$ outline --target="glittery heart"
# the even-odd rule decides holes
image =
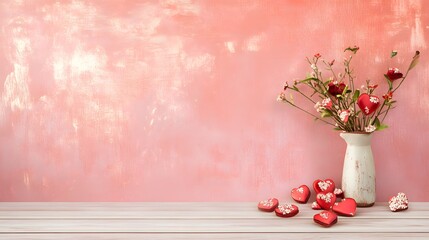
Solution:
[[[336,199],[336,196],[331,192],[327,193],[318,193],[316,196],[316,201],[322,209],[329,210],[332,208],[335,203]]]
[[[290,204],[280,204],[275,210],[276,215],[280,217],[292,217],[299,213],[299,209],[296,205]]]
[[[321,213],[315,214],[313,218],[314,222],[315,222],[325,227],[329,227],[337,223],[337,219],[338,219],[336,214],[332,212],[326,211],[322,211]]]
[[[368,115],[372,113],[377,109],[380,104],[380,101],[378,97],[373,95],[369,95],[369,94],[364,93],[360,95],[357,101],[357,104],[361,110],[365,115]]]
[[[258,209],[262,211],[269,212],[273,212],[279,204],[279,203],[278,199],[274,198],[269,198],[269,199],[261,201],[258,204]]]
[[[333,192],[335,188],[335,184],[333,180],[329,179],[326,179],[323,181],[319,179],[318,179],[313,182],[313,187],[316,193],[324,193]]]
[[[336,202],[334,205],[332,210],[338,214],[344,216],[354,216],[356,212],[356,208],[357,206],[356,201],[352,198],[345,198],[340,202]]]
[[[400,192],[400,193],[396,194],[398,195],[393,197],[389,200],[389,207],[392,212],[402,211],[408,209],[408,199],[405,193]]]
[[[321,210],[322,209],[319,204],[315,201],[311,204],[311,208],[314,210]]]
[[[301,186],[297,188],[293,188],[291,191],[291,196],[296,202],[301,203],[307,203],[308,200],[311,194],[309,187],[305,185],[301,185]]]

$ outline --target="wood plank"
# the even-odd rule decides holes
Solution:
[[[385,238],[388,239],[401,239],[405,238],[412,239],[429,239],[429,233],[362,233],[358,234],[342,233],[326,233],[322,234],[318,233],[249,233],[231,233],[195,234],[170,234],[166,233],[160,234],[155,234],[135,233],[125,234],[121,233],[117,234],[80,234],[82,233],[74,234],[35,234],[0,234],[0,239],[29,240],[74,240],[78,239],[93,240],[121,240],[140,239],[163,240],[169,240],[173,239],[184,240],[192,240],[196,239],[201,240],[217,240],[221,239],[238,240],[246,239],[247,240],[259,240],[300,239],[304,240],[325,239],[341,239],[356,240],[361,239],[368,240],[372,239],[376,240]]]
[[[132,219],[195,219],[199,218],[214,219],[218,218],[239,219],[244,218],[269,219],[273,217],[273,213],[266,213],[258,211],[255,203],[208,203],[203,203],[0,203],[0,219],[54,219],[58,218],[65,219],[119,219],[123,218]],[[390,218],[394,219],[401,218],[429,218],[429,203],[410,203],[410,209],[402,212],[391,212],[385,203],[378,203],[374,206],[369,208],[358,208],[357,215],[353,218]],[[313,218],[311,217],[319,211],[312,210],[309,204],[299,204],[300,212],[295,218]]]
[[[234,232],[239,233],[272,233],[301,232],[317,232],[321,233],[332,232],[355,232],[362,233],[385,232],[402,232],[429,233],[429,219],[385,219],[381,218],[377,219],[340,218],[337,224],[330,228],[323,228],[316,224],[311,219],[293,218],[290,219],[277,218],[257,220],[253,219],[189,219],[175,220],[161,219],[129,220],[125,219],[117,220],[106,220],[102,219],[88,220],[63,220],[59,219],[29,220],[0,220],[0,233],[20,233],[24,232],[33,233],[98,233],[157,233],[161,232],[168,233],[230,233]]]

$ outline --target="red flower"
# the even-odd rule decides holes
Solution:
[[[289,87],[288,84],[288,82],[285,82],[284,87],[283,88],[285,92]]]
[[[368,89],[372,89],[373,90],[377,88],[378,86],[378,84],[374,84],[376,85],[368,85]]]
[[[390,101],[391,100],[393,96],[393,93],[394,92],[390,91],[386,94],[385,94],[382,96],[385,100]]]
[[[390,81],[394,81],[395,80],[403,77],[403,75],[399,70],[398,68],[389,68],[386,74],[387,76],[390,80]]]
[[[318,59],[319,58],[322,56],[318,53],[313,56]]]
[[[332,95],[336,97],[336,95],[340,95],[342,94],[344,90],[346,85],[343,82],[339,83],[335,82],[337,81],[331,81],[328,85],[328,92]]]

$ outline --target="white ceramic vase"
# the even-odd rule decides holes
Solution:
[[[354,198],[358,207],[371,207],[375,202],[376,193],[375,188],[376,181],[375,166],[371,146],[371,142],[372,134],[358,133],[348,133],[344,132],[339,135],[346,141],[347,145],[344,162],[342,180],[342,189],[346,198]]]

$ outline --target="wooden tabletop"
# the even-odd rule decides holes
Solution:
[[[429,203],[415,202],[410,203],[408,210],[401,212],[390,212],[386,203],[377,203],[371,208],[358,208],[355,217],[339,217],[337,224],[329,228],[323,228],[312,221],[313,215],[321,211],[312,210],[309,204],[297,204],[300,209],[299,214],[291,218],[278,218],[275,214],[258,211],[256,202],[232,203],[207,202],[190,203],[71,203],[45,202],[41,203],[27,202],[15,203],[4,202],[0,204],[0,239],[150,239],[297,239],[375,239],[388,238],[429,239]]]

